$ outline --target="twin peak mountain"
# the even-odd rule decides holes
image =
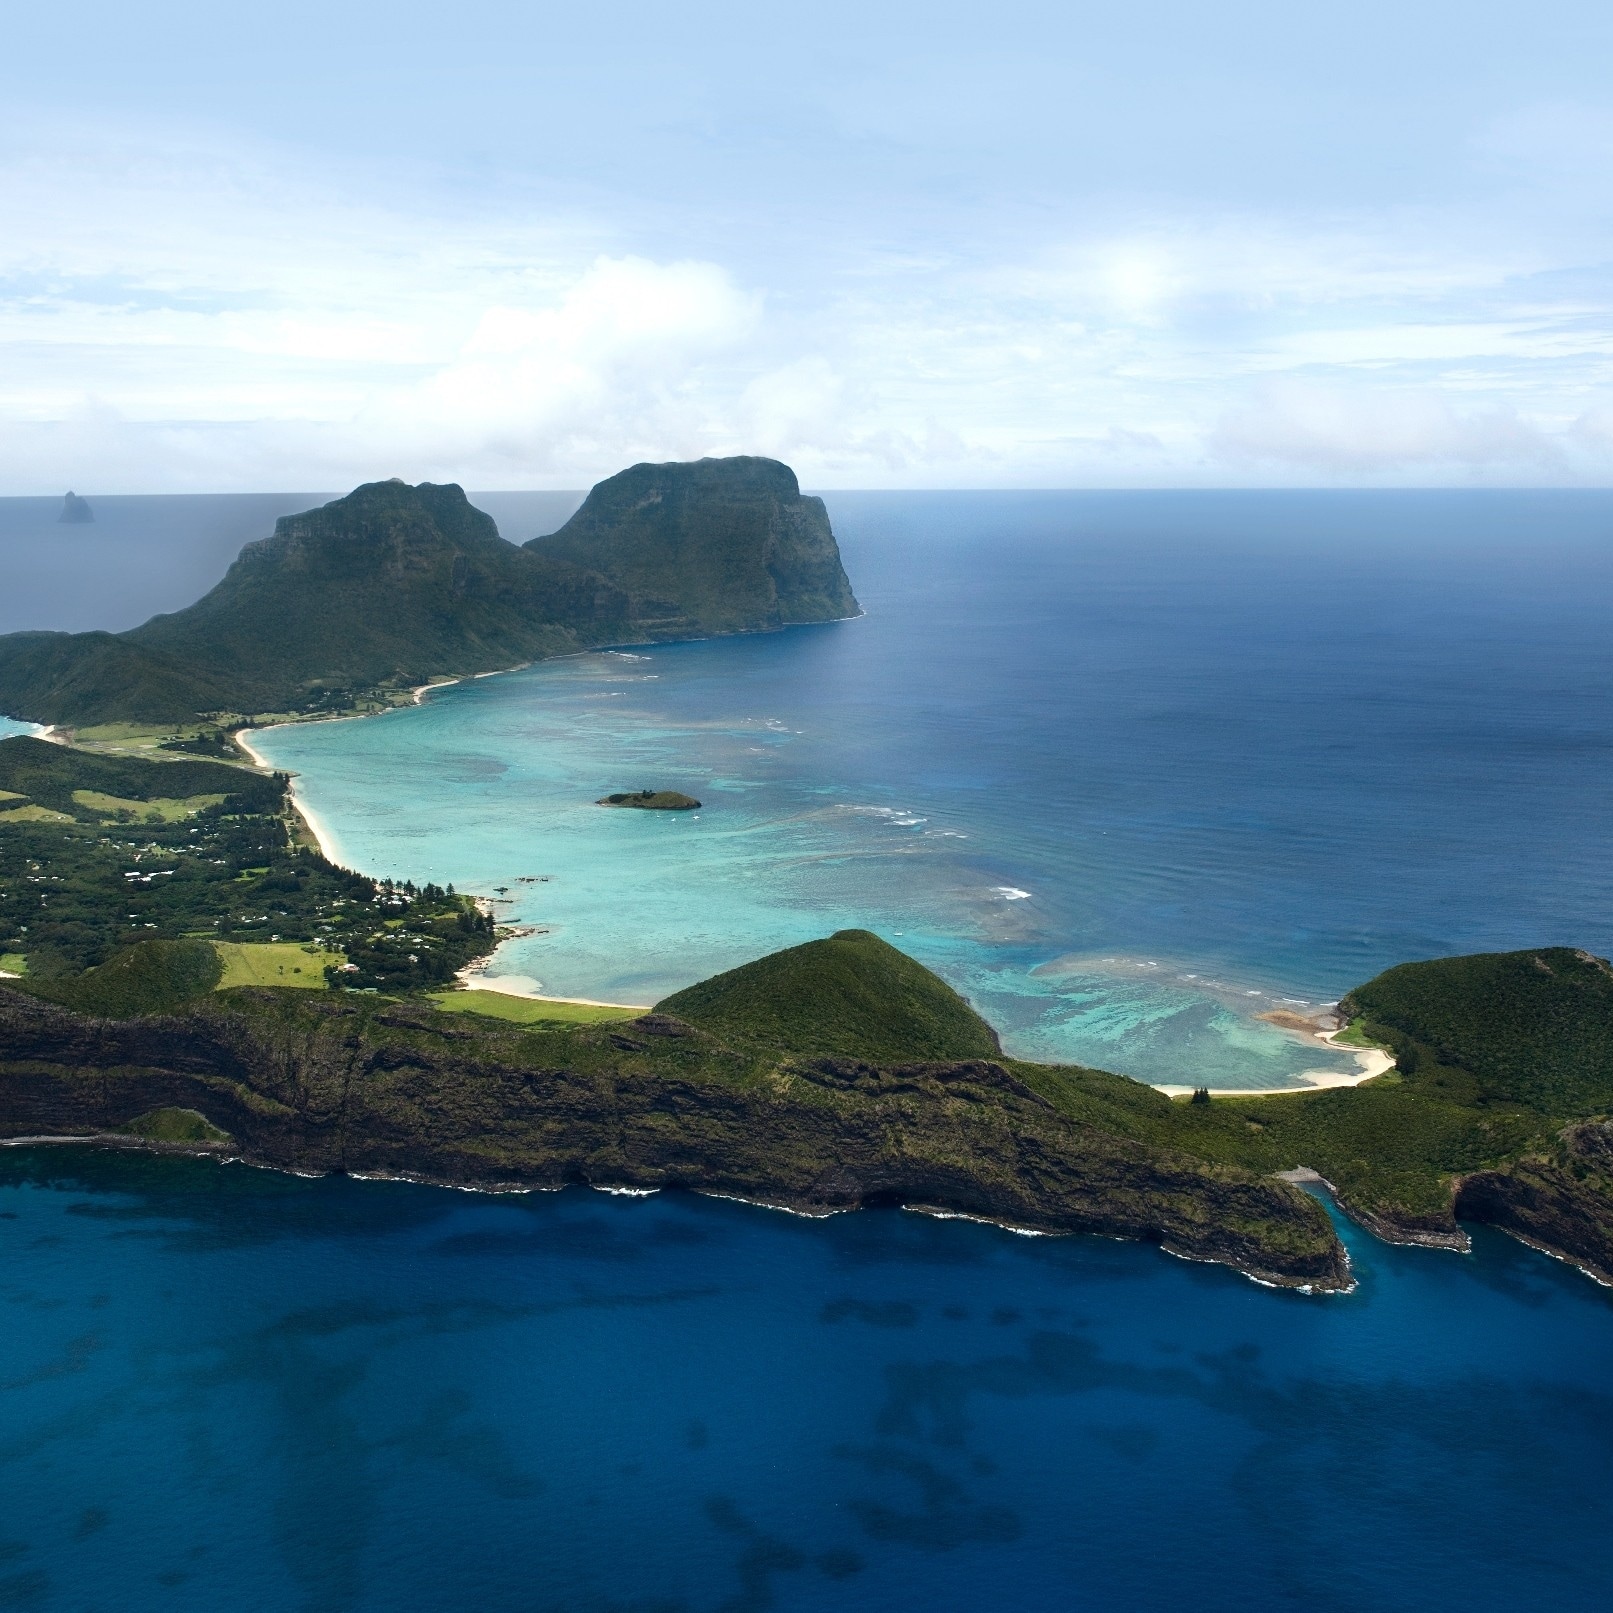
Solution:
[[[195,604],[122,633],[23,632],[0,637],[0,712],[56,724],[175,724],[210,718],[354,709],[370,693],[481,673],[589,648],[774,630],[860,614],[823,503],[801,494],[794,471],[777,461],[749,456],[686,463],[639,464],[598,484],[561,530],[517,547],[454,485],[372,482],[321,508],[280,519],[272,536],[247,545],[218,585]]]

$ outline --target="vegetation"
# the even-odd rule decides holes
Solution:
[[[761,460],[723,460],[687,467],[639,467],[623,476],[666,484],[675,522],[649,525],[603,483],[561,534],[517,548],[453,485],[373,483],[319,509],[281,519],[272,537],[247,545],[219,585],[196,604],[123,633],[17,633],[0,638],[0,711],[56,724],[189,724],[195,736],[164,741],[171,750],[221,756],[224,729],[252,714],[292,716],[381,708],[429,681],[491,671],[584,647],[769,628],[856,611],[820,501],[801,498],[788,467]]]
[[[723,973],[664,1000],[657,1008],[733,1043],[798,1057],[841,1056],[877,1063],[1000,1057],[997,1035],[957,992],[924,967],[867,931],[845,930]]]
[[[143,940],[119,951],[104,963],[77,976],[49,978],[32,986],[37,993],[87,1016],[118,1019],[169,1012],[212,991],[220,983],[223,965],[212,943],[200,940]]]
[[[279,986],[306,989],[323,989],[328,985],[327,972],[340,973],[345,959],[342,953],[325,949],[317,943],[250,943],[214,942],[213,946],[223,967],[218,989],[248,986]]]
[[[160,1140],[207,1142],[209,1125],[271,1163],[435,1172],[455,1181],[599,1179],[641,1185],[677,1181],[812,1207],[895,1197],[1052,1228],[1122,1231],[1288,1281],[1336,1284],[1343,1266],[1330,1230],[1273,1174],[1305,1166],[1322,1173],[1352,1212],[1386,1235],[1460,1244],[1459,1215],[1488,1220],[1613,1275],[1613,971],[1605,961],[1561,947],[1399,966],[1347,997],[1351,1042],[1392,1047],[1397,1069],[1363,1086],[1281,1096],[1195,1093],[1183,1102],[1109,1073],[1005,1059],[990,1026],[947,984],[867,931],[847,931],[758,960],[673,995],[650,1013],[444,989],[497,939],[492,919],[452,890],[375,881],[334,866],[294,836],[285,779],[201,759],[95,755],[18,737],[0,743],[0,804],[50,815],[0,825],[0,968],[25,978],[0,984],[0,1131],[129,1129]],[[183,1032],[139,1039],[142,1017],[177,1016]],[[343,1154],[323,1129],[340,1112]]]
[[[186,1144],[193,1143],[210,1144],[230,1142],[229,1134],[214,1125],[196,1110],[172,1107],[165,1107],[153,1110],[130,1121],[124,1130],[131,1134],[153,1141]]]
[[[1395,967],[1350,994],[1345,1010],[1361,1017],[1364,1032],[1395,1050],[1400,1068],[1419,1087],[1476,1106],[1515,1103],[1555,1116],[1613,1109],[1613,967],[1588,953],[1559,947],[1520,952],[1469,956]]]
[[[274,813],[280,809],[285,787],[284,776],[267,776],[212,762],[170,761],[156,773],[145,760],[93,753],[26,736],[16,736],[0,743],[0,787],[11,797],[23,799],[82,821],[101,821],[125,807],[199,799],[227,807],[230,813]]]
[[[1349,1210],[1386,1235],[1459,1245],[1461,1213],[1509,1225],[1597,1270],[1613,1273],[1613,1133],[1605,1120],[1613,1106],[1613,976],[1605,962],[1582,952],[1555,948],[1400,965],[1352,992],[1343,1002],[1362,1043],[1394,1047],[1399,1068],[1363,1086],[1289,1095],[1219,1094],[1207,1101],[1171,1101],[1141,1085],[1118,1089],[1105,1076],[1016,1063],[1013,1071],[1074,1118],[1203,1159],[1268,1173],[1308,1166],[1330,1181]],[[1526,1229],[1498,1204],[1510,1195],[1545,1205]]]
[[[600,799],[596,804],[609,806],[653,810],[688,810],[700,808],[702,804],[699,800],[676,791],[654,791],[646,789],[636,792],[620,792],[610,794]]]
[[[691,637],[706,633],[764,631],[795,623],[839,619],[859,614],[821,499],[801,496],[795,474],[786,465],[765,458],[741,457],[684,463],[637,465],[597,485],[560,532],[530,542],[526,548],[596,570],[629,597],[633,618],[651,638]]]
[[[489,990],[468,989],[429,994],[442,1011],[477,1015],[516,1024],[544,1027],[614,1023],[632,1019],[639,1013],[638,1009],[564,1000],[533,998]]]
[[[341,983],[356,989],[413,991],[442,986],[495,943],[494,921],[452,890],[375,881],[330,864],[316,849],[294,842],[285,779],[209,762],[94,755],[22,736],[0,741],[0,785],[63,810],[49,822],[8,822],[0,830],[0,951],[25,957],[30,986],[43,988],[107,963],[119,950],[144,941],[212,940],[241,944],[318,944],[319,957],[299,952],[290,967],[335,968]],[[100,794],[140,805],[203,795],[216,799],[183,818],[136,824],[106,813]],[[248,953],[237,952],[227,967],[243,970]]]
[[[767,974],[798,1022],[835,1022],[834,1058],[799,1058],[768,1042],[787,1027],[777,1014],[747,1028],[730,990],[721,1004],[744,1037],[716,1035],[663,1011],[608,1023],[519,1023],[365,994],[260,990],[212,993],[187,1005],[179,1022],[90,1022],[62,1015],[20,992],[0,988],[0,1134],[106,1134],[178,1108],[229,1134],[242,1158],[299,1170],[403,1174],[470,1185],[688,1187],[818,1212],[873,1203],[916,1203],[1050,1231],[1087,1231],[1152,1240],[1197,1259],[1225,1261],[1274,1282],[1337,1288],[1348,1277],[1332,1226],[1315,1202],[1287,1185],[1073,1121],[991,1059],[928,1061],[940,1048],[987,1048],[990,1034],[946,988],[872,938],[855,934],[785,954]],[[889,1017],[848,995],[844,963],[862,962],[867,993],[892,992]],[[884,1050],[898,1058],[888,1069],[860,1062]],[[1098,1087],[1131,1083],[1092,1074]]]

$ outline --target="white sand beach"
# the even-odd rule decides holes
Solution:
[[[1340,1087],[1353,1087],[1383,1074],[1394,1067],[1394,1057],[1382,1048],[1361,1049],[1345,1048],[1356,1061],[1358,1068],[1355,1072],[1325,1069],[1300,1071],[1293,1084],[1260,1089],[1207,1087],[1213,1095],[1253,1097],[1307,1092]],[[1189,1096],[1195,1089],[1193,1085],[1155,1084],[1155,1089],[1171,1097]],[[1311,1032],[1315,1039],[1333,1047],[1341,1029]]]
[[[297,790],[295,774],[290,789],[290,799],[295,810],[316,842],[322,855],[329,861],[340,866],[345,866],[339,854],[333,834],[308,805]],[[233,739],[251,758],[257,766],[267,771],[274,771],[273,766],[261,752],[253,745],[249,736],[254,730],[242,729],[234,732]]]

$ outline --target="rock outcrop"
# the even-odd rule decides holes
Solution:
[[[1322,1290],[1349,1286],[1348,1263],[1319,1206],[1286,1184],[1110,1135],[1063,1118],[995,1066],[958,1061],[897,1069],[888,1081],[804,1079],[772,1069],[663,1013],[618,1026],[539,1034],[409,1004],[319,993],[232,992],[173,1015],[125,1021],[91,1020],[0,987],[0,1137],[73,1135],[138,1144],[130,1125],[157,1110],[187,1109],[231,1135],[232,1151],[259,1164],[302,1171],[386,1174],[469,1186],[686,1188],[817,1214],[880,1203],[927,1207],[1049,1233],[1087,1232],[1153,1241],[1187,1258],[1228,1264],[1268,1282]]]
[[[732,459],[636,468],[599,485],[563,532],[518,548],[454,485],[375,482],[313,511],[282,518],[272,536],[247,545],[220,583],[197,603],[123,633],[25,632],[0,637],[0,712],[50,723],[185,722],[208,717],[363,710],[366,698],[593,647],[760,631],[858,613],[821,500],[802,498],[789,468],[768,460]]]

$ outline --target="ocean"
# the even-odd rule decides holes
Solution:
[[[773,635],[581,656],[459,686],[383,719],[272,729],[254,742],[297,783],[340,858],[373,872],[441,881],[499,899],[508,922],[535,931],[504,949],[494,971],[550,993],[642,1004],[760,954],[847,926],[870,927],[937,969],[982,1008],[1019,1055],[1093,1064],[1156,1082],[1268,1089],[1353,1062],[1255,1017],[1275,1009],[1314,1010],[1396,961],[1554,942],[1607,951],[1613,940],[1613,499],[1604,494],[836,494],[830,506],[865,618]],[[682,789],[705,803],[697,816],[601,811],[598,796],[648,786]]]
[[[1600,1613],[1613,1597],[1606,1537],[1613,1487],[1613,1297],[1562,1265],[1481,1229],[1474,1256],[1389,1247],[1344,1224],[1361,1289],[1325,1300],[1263,1289],[1230,1272],[1103,1239],[1024,1238],[969,1222],[874,1210],[817,1221],[679,1194],[629,1200],[586,1190],[500,1199],[396,1183],[302,1180],[215,1162],[1,1149],[0,1606],[81,1613],[397,1613],[980,1613],[980,1609],[1355,1613],[1512,1613],[1521,1605]]]
[[[1386,1246],[1341,1222],[1361,1286],[1347,1297],[1304,1298],[1125,1243],[1031,1237],[889,1210],[812,1221],[678,1194],[480,1196],[394,1183],[300,1180],[216,1163],[21,1148],[1,1152],[0,1607],[511,1610],[1116,1609],[1606,1608],[1613,1580],[1600,1540],[1613,1502],[1613,1296],[1556,1262],[1481,1229],[1472,1256]],[[340,855],[368,871],[447,881],[494,898],[523,934],[494,963],[507,985],[645,1003],[713,970],[846,924],[867,924],[943,972],[1028,1056],[1078,1059],[1149,1079],[1268,1090],[1350,1062],[1256,1016],[1324,1004],[1395,960],[1550,942],[1610,951],[1608,788],[1613,784],[1613,495],[1537,493],[831,494],[828,504],[866,617],[773,636],[591,654],[454,687],[390,716],[261,734]],[[224,568],[234,536],[185,500],[149,500],[120,565],[152,586],[140,609],[173,609]],[[0,626],[129,626],[127,589],[56,527],[51,574]],[[606,812],[597,796],[653,784],[698,795],[699,815]],[[552,495],[506,495],[494,512],[512,537],[543,530],[570,507]],[[22,503],[0,500],[0,565],[24,549]],[[164,595],[169,549],[194,568]]]

